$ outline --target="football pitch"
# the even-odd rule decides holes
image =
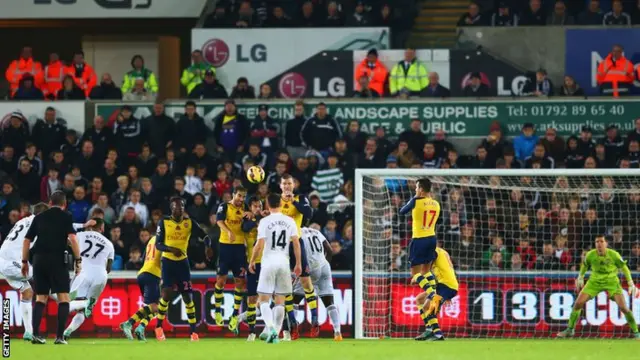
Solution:
[[[197,343],[191,343],[186,339],[170,339],[162,344],[150,339],[147,343],[143,343],[117,339],[71,339],[68,346],[53,346],[53,339],[48,339],[47,345],[32,345],[19,340],[13,340],[11,344],[11,359],[44,359],[49,360],[66,359],[116,360],[133,359],[138,360],[175,359],[238,360],[249,359],[348,360],[353,359],[364,360],[389,359],[462,360],[548,360],[631,359],[638,358],[638,347],[640,342],[632,340],[512,340],[449,340],[442,342],[418,342],[411,340],[347,340],[338,343],[331,340],[300,340],[286,343],[268,344],[261,342],[249,343],[239,339],[202,339]]]

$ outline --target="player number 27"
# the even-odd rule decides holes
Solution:
[[[97,243],[95,244],[89,240],[85,240],[85,243],[89,246],[84,250],[82,251],[81,256],[86,257],[91,257],[95,259],[99,253],[103,250],[104,250],[105,246],[101,244]],[[93,255],[90,254],[91,251],[94,245],[97,249]]]
[[[434,210],[423,211],[423,216],[422,227],[425,228],[431,228],[436,218],[436,211]]]

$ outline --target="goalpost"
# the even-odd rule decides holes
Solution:
[[[415,180],[426,177],[432,181],[432,196],[441,203],[441,212],[437,230],[438,244],[450,253],[460,285],[458,296],[444,306],[439,315],[440,325],[447,337],[551,337],[566,327],[576,295],[574,283],[582,258],[588,249],[593,248],[596,234],[608,235],[609,247],[620,252],[629,263],[636,282],[640,263],[640,169],[530,169],[514,170],[492,169],[437,170],[417,169],[357,169],[355,181],[355,338],[413,338],[423,330],[423,324],[413,300],[420,290],[411,285],[407,252],[411,234],[411,215],[401,216],[397,210],[415,194]],[[630,332],[616,304],[608,300],[606,293],[602,293],[586,305],[576,329],[576,337],[628,337]],[[636,319],[640,322],[640,299],[630,299],[622,281],[628,303]]]

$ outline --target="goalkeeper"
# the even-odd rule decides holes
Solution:
[[[613,250],[607,248],[607,239],[603,236],[598,236],[595,240],[596,249],[589,251],[586,255],[584,263],[581,266],[579,276],[576,281],[576,286],[577,290],[581,290],[579,296],[574,304],[567,329],[557,334],[557,337],[562,338],[572,337],[575,332],[575,327],[585,303],[603,291],[607,291],[610,298],[614,300],[625,317],[636,339],[640,339],[640,335],[637,324],[632,313],[626,304],[622,289],[618,275],[618,271],[622,270],[628,285],[632,298],[636,297],[638,291],[633,282],[630,271],[626,264],[619,253]],[[584,287],[584,275],[590,267],[591,269],[591,276]]]

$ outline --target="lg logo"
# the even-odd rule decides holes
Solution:
[[[214,67],[220,67],[227,63],[231,57],[231,52],[229,46],[222,39],[210,39],[204,43],[201,50],[206,61]],[[251,62],[258,63],[263,63],[267,61],[267,49],[265,45],[260,43],[249,46],[244,46],[238,43],[235,47],[235,63],[247,63]]]
[[[282,76],[278,84],[278,88],[281,95],[285,98],[298,98],[303,97],[307,88],[307,82],[303,76],[297,73],[289,73]]]
[[[152,0],[94,0],[97,5],[103,8],[116,10],[117,9],[149,9],[152,4]],[[63,5],[72,5],[76,4],[79,0],[33,0],[35,5],[50,5],[54,4]]]

